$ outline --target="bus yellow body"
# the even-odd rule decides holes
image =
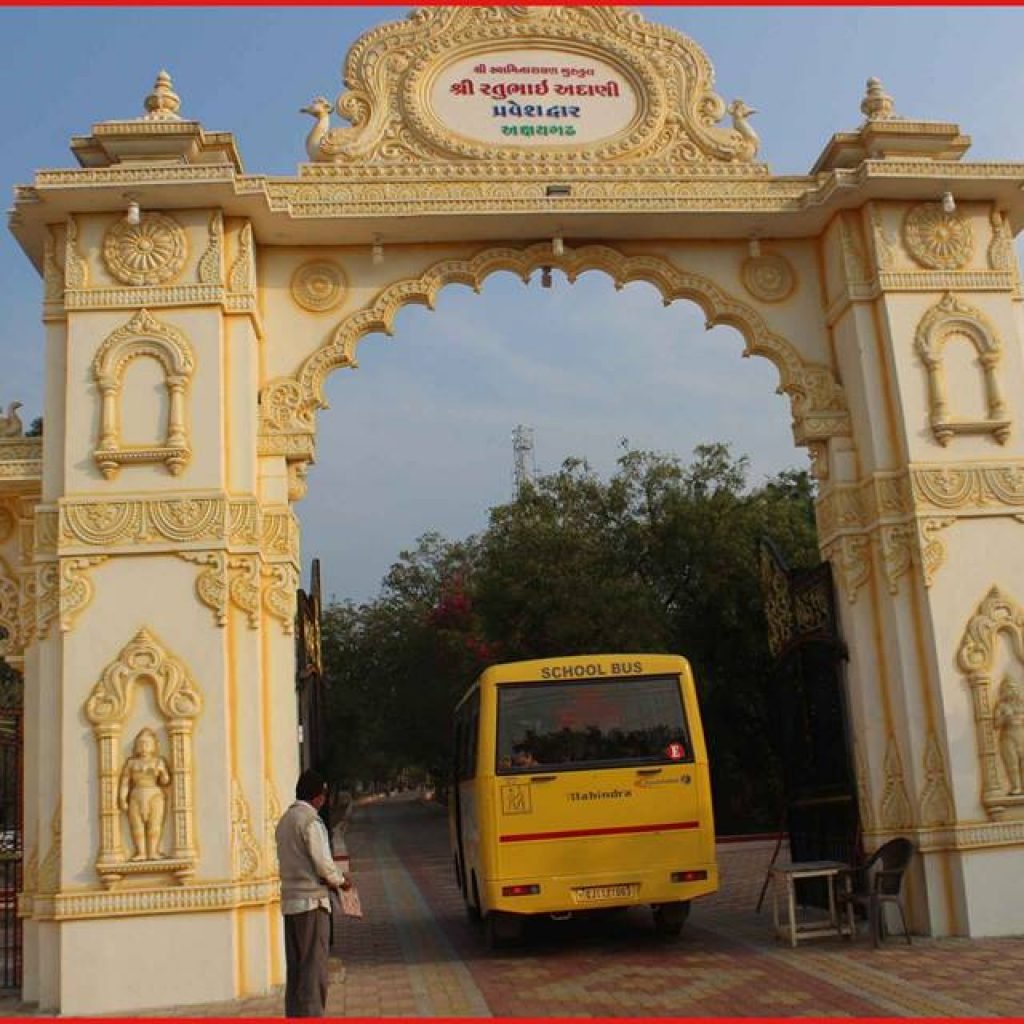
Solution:
[[[692,673],[685,658],[667,655],[607,654],[508,663],[488,668],[460,701],[455,712],[453,784],[449,807],[454,869],[470,914],[484,918],[492,943],[516,936],[528,914],[563,916],[591,910],[647,904],[653,908],[656,928],[667,935],[678,934],[693,899],[717,891],[718,881],[708,761]]]

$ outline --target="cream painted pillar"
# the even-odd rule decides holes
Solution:
[[[930,201],[876,201],[835,217],[822,239],[831,332],[852,418],[857,456],[833,459],[834,471],[823,483],[818,515],[822,547],[836,568],[845,636],[851,651],[849,689],[862,820],[869,848],[894,835],[910,835],[919,851],[911,883],[914,925],[931,934],[995,935],[1019,933],[1024,909],[1016,882],[1024,833],[1024,795],[1014,794],[999,744],[1015,727],[998,721],[999,690],[1005,676],[1024,682],[1019,582],[1024,565],[1020,512],[1024,502],[1024,367],[1019,326],[1019,280],[1005,216],[995,200],[959,200],[947,211],[937,197]],[[1006,722],[1024,723],[1023,705],[1006,713]]]
[[[22,611],[31,640],[26,661],[26,832],[24,997],[48,1011],[74,1015],[210,1002],[267,993],[283,981],[277,878],[271,831],[298,771],[292,635],[299,537],[286,488],[267,484],[256,460],[257,400],[262,343],[252,227],[209,208],[174,212],[144,211],[139,226],[127,225],[121,212],[74,215],[51,231],[64,241],[62,310],[48,299],[49,345],[44,496],[34,515],[34,563],[22,588]],[[152,773],[164,802],[158,853],[135,844],[129,813],[141,775],[126,768],[141,730],[156,735],[163,768]]]

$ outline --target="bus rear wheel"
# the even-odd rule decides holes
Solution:
[[[466,911],[468,918],[474,923],[479,923],[482,917],[477,884],[475,874],[471,881],[471,894],[464,890],[464,895]]]
[[[488,949],[495,950],[509,944],[514,944],[522,940],[524,929],[524,919],[521,915],[498,911],[491,911],[484,917],[485,942]]]
[[[678,937],[688,916],[690,908],[690,901],[677,901],[657,905],[653,909],[654,925],[656,933],[662,937],[671,938]]]

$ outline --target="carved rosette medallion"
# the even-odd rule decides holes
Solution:
[[[340,266],[330,260],[315,260],[304,263],[296,269],[291,280],[291,293],[294,300],[301,308],[314,313],[327,312],[337,307],[344,299],[347,287],[345,276]]]
[[[929,269],[954,270],[962,268],[971,258],[974,242],[970,224],[958,213],[946,214],[939,203],[923,203],[912,208],[907,215],[903,227],[904,242],[909,253],[918,264]]]
[[[771,303],[783,301],[791,295],[796,285],[796,276],[792,267],[784,257],[776,253],[765,253],[759,256],[750,258],[744,261],[741,271],[742,282],[747,291],[756,298],[762,301]]]
[[[163,284],[176,278],[182,271],[187,255],[186,235],[180,225],[169,216],[158,213],[142,214],[140,224],[134,225],[122,219],[114,223],[106,233],[103,246],[103,261],[110,275],[122,283],[138,286]]]

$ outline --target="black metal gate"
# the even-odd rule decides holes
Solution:
[[[324,688],[325,684],[321,646],[321,621],[322,607],[319,559],[314,559],[312,563],[310,590],[308,594],[299,588],[297,595],[296,636],[296,685],[300,734],[300,762],[303,769],[323,769],[326,756],[326,712]]]
[[[769,540],[761,540],[759,556],[761,582],[771,650],[775,663],[772,683],[784,777],[785,807],[780,810],[780,828],[788,832],[791,858],[794,862],[827,859],[852,863],[859,855],[860,831],[843,677],[846,651],[839,634],[830,565],[825,562],[814,568],[790,570]]]
[[[22,820],[22,678],[0,659],[0,988],[20,988],[22,972],[22,928],[17,912],[17,898],[22,886],[23,835]]]

